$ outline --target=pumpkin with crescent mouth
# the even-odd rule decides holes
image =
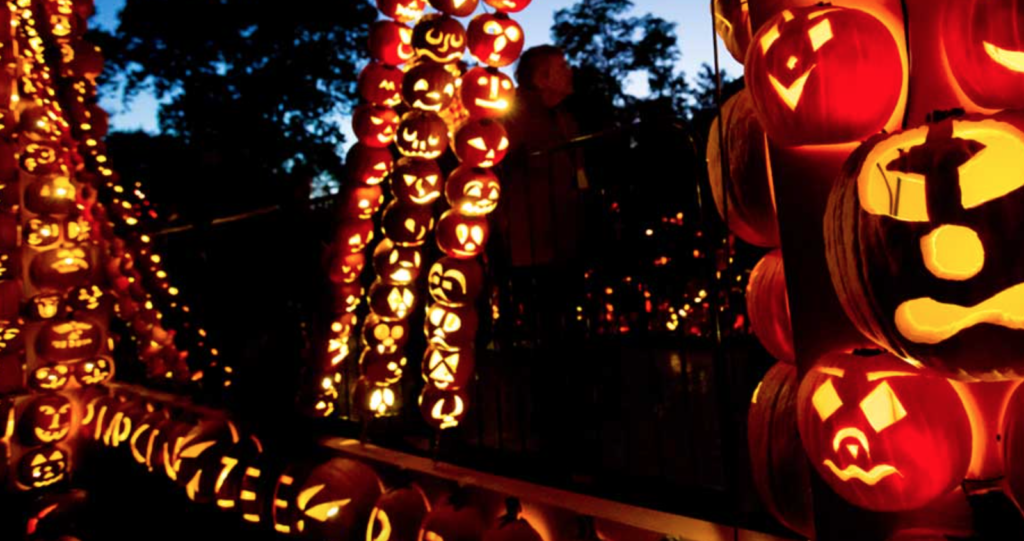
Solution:
[[[440,167],[432,160],[403,157],[398,161],[390,178],[390,187],[392,193],[399,202],[416,205],[428,205],[440,198],[443,179]]]
[[[945,22],[943,43],[947,61],[956,82],[966,95],[979,106],[990,109],[1008,109],[1024,107],[1024,32],[1021,24],[1024,20],[1024,6],[1017,0],[963,0],[947,3],[943,14]]]
[[[485,216],[494,211],[497,207],[501,191],[501,186],[497,176],[488,169],[460,166],[451,173],[445,185],[445,195],[450,206],[461,214],[469,216]]]
[[[29,403],[20,423],[27,440],[39,444],[47,444],[62,441],[68,436],[72,423],[72,405],[69,399],[61,395],[48,395],[36,399]]]
[[[66,386],[70,379],[70,368],[64,364],[51,364],[42,366],[34,370],[29,378],[29,386],[37,390],[52,391],[61,390]]]
[[[107,381],[113,377],[114,369],[114,364],[112,359],[101,357],[80,361],[74,365],[74,372],[76,380],[83,386],[89,386],[98,385]]]
[[[358,143],[349,150],[346,156],[346,171],[348,178],[359,184],[370,186],[380,185],[392,171],[394,164],[392,156],[388,149],[371,146],[362,143]]]
[[[426,61],[418,63],[407,71],[403,80],[402,95],[405,103],[414,109],[426,111],[439,112],[448,107],[454,99],[456,91],[456,77],[443,65]]]
[[[378,105],[365,104],[356,108],[353,113],[353,129],[358,141],[370,147],[385,148],[393,142],[399,121],[399,117],[395,110],[389,107]]]

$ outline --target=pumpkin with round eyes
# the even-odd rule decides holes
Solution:
[[[417,541],[420,526],[426,516],[430,511],[429,502],[422,490],[417,485],[413,484],[406,487],[394,489],[384,494],[376,503],[369,520],[366,537],[367,541]]]
[[[971,459],[972,433],[967,413],[959,396],[949,381],[919,370],[884,352],[859,350],[852,353],[838,352],[826,355],[808,372],[800,386],[797,401],[799,432],[810,461],[822,479],[840,496],[854,505],[876,511],[905,511],[920,508],[957,487],[964,478]]]
[[[450,210],[444,213],[438,221],[435,233],[438,246],[446,255],[459,259],[468,259],[482,254],[491,231],[487,219],[482,217],[463,216]]]
[[[369,40],[369,49],[372,57],[376,60],[392,66],[398,66],[410,60],[416,55],[412,45],[412,29],[405,25],[393,21],[385,20],[376,22],[370,27]]]
[[[431,160],[439,158],[447,148],[449,140],[447,124],[436,113],[427,111],[410,111],[404,115],[399,127],[396,142],[399,152],[406,157],[430,159]]]
[[[429,0],[430,5],[442,13],[455,17],[466,17],[472,14],[478,8],[479,0]]]
[[[335,243],[337,250],[341,253],[356,254],[361,253],[374,238],[374,225],[372,220],[357,220],[352,216],[338,228]]]
[[[467,31],[469,50],[476,59],[487,66],[498,68],[510,65],[519,58],[523,50],[525,42],[525,36],[522,28],[518,23],[502,13],[479,15],[472,20]]]
[[[67,365],[61,364],[48,364],[40,367],[34,370],[29,378],[29,386],[36,390],[47,391],[56,391],[61,390],[68,384],[70,377],[70,370]]]
[[[426,0],[376,0],[378,10],[385,16],[402,23],[408,23],[419,19],[423,14],[426,4]]]
[[[494,211],[497,207],[500,196],[501,188],[498,177],[489,169],[467,167],[463,165],[453,171],[445,185],[445,193],[448,203],[460,214],[470,216],[485,216]]]
[[[27,209],[38,214],[67,214],[76,209],[76,189],[67,176],[61,175],[55,175],[32,182],[25,190],[25,204]]]
[[[34,248],[40,248],[53,245],[61,240],[61,222],[56,218],[45,216],[39,216],[30,219],[24,224],[22,233],[25,244]]]
[[[1024,7],[1016,0],[965,0],[949,3],[946,7],[943,44],[947,61],[956,82],[966,95],[979,106],[989,109],[1008,109],[1024,107],[1024,34],[1021,30],[1024,19]]]
[[[762,26],[749,49],[745,65],[745,79],[762,125],[770,138],[781,145],[833,144],[857,141],[881,131],[893,117],[904,88],[904,61],[896,41],[889,29],[871,14],[855,9],[830,6],[815,6],[785,10]]]
[[[466,389],[451,389],[441,390],[429,383],[424,386],[419,398],[419,407],[422,415],[427,424],[436,430],[445,430],[457,427],[464,419],[468,412],[469,404],[469,397]],[[423,527],[423,531],[437,531],[430,529],[429,516]],[[465,538],[445,535],[443,539],[463,539]],[[466,539],[476,539],[474,536]]]
[[[98,358],[80,361],[74,365],[74,372],[76,380],[83,386],[91,386],[100,384],[110,380],[113,376],[114,372],[114,364],[112,360],[104,357],[96,357]]]
[[[403,397],[400,384],[384,385],[375,384],[361,377],[357,382],[355,394],[353,401],[360,409],[376,418],[394,417],[400,415],[403,403]]]
[[[29,143],[23,147],[22,151],[19,157],[19,165],[21,169],[30,174],[35,175],[51,175],[60,174],[63,162],[61,153],[53,146],[47,143]]]
[[[340,193],[338,211],[344,219],[353,219],[365,221],[370,221],[383,204],[384,199],[383,190],[379,185],[361,186],[357,185]]]
[[[334,304],[336,313],[352,314],[357,310],[361,302],[364,291],[362,286],[357,283],[351,284],[339,284],[334,287]]]
[[[452,306],[460,306],[473,303],[482,291],[483,283],[483,272],[478,262],[472,259],[458,259],[450,257],[441,257],[430,269],[428,276],[428,285],[429,293],[436,302]]]
[[[446,64],[456,62],[462,59],[466,44],[466,31],[459,21],[449,16],[438,14],[433,14],[424,17],[418,22],[413,30],[412,39],[412,46],[419,55],[440,64]]]
[[[332,257],[332,261],[330,265],[329,276],[330,280],[335,283],[352,283],[357,281],[365,268],[366,258],[363,253],[334,253]]]
[[[30,275],[34,284],[43,289],[50,289],[61,290],[82,284],[92,275],[92,251],[87,251],[84,246],[66,244],[40,253],[33,258],[30,267]]]
[[[359,142],[369,147],[380,148],[386,148],[393,142],[399,121],[399,116],[393,108],[377,105],[365,104],[356,108],[353,114],[353,126],[354,132]]]
[[[398,353],[408,341],[410,335],[408,320],[392,321],[385,321],[375,314],[370,314],[367,318],[362,330],[362,337],[367,347],[382,355],[392,355]]]
[[[417,300],[415,290],[409,285],[395,285],[387,284],[377,281],[371,287],[369,293],[369,304],[372,312],[384,321],[396,321],[405,319],[410,315],[416,304]]]
[[[42,488],[56,484],[65,478],[69,465],[69,459],[67,453],[58,447],[46,446],[28,451],[20,460],[18,480],[19,485],[26,488]]]
[[[431,305],[427,310],[424,325],[424,332],[431,347],[446,351],[459,351],[472,349],[475,341],[478,327],[478,319],[477,312],[473,306],[463,306],[459,307],[449,306],[438,302]]]
[[[403,353],[399,351],[388,353],[381,353],[375,349],[368,347],[363,350],[359,362],[359,370],[360,376],[370,383],[376,386],[386,386],[394,384],[400,381],[407,361]]]
[[[68,436],[72,423],[72,405],[69,399],[61,395],[48,395],[36,399],[29,403],[19,424],[26,440],[39,444],[46,444],[62,441]]]
[[[293,523],[290,533],[300,533],[313,539],[352,539],[352,532],[361,531],[368,520],[374,504],[382,492],[381,483],[372,468],[354,460],[342,458],[334,458],[315,467],[306,475],[294,470],[287,472],[279,478],[274,500],[287,502],[285,507],[279,509],[275,507],[275,524]],[[282,511],[290,516],[283,521],[277,520],[277,514]]]
[[[461,127],[456,134],[454,148],[456,154],[463,164],[470,167],[489,168],[501,162],[506,156],[509,146],[509,141],[506,130],[499,122],[489,119],[472,120]]]
[[[780,250],[775,250],[765,255],[751,273],[747,289],[747,312],[752,331],[767,351],[778,360],[790,363],[795,363],[795,353],[782,254]]]
[[[398,162],[390,178],[390,184],[391,192],[399,202],[417,205],[429,205],[441,196],[442,174],[440,167],[432,160],[402,157]]]
[[[388,149],[369,146],[362,143],[357,143],[347,152],[345,162],[347,177],[356,183],[371,186],[380,185],[392,171],[394,164],[392,155]]]
[[[393,201],[384,211],[382,221],[382,230],[385,236],[398,246],[422,246],[426,241],[427,236],[434,227],[434,218],[431,208],[418,205],[403,204],[399,201]]]
[[[402,246],[398,245],[386,237],[375,249],[373,256],[373,265],[379,280],[388,284],[406,285],[412,283],[418,278],[422,264],[422,255],[419,248]]]
[[[515,13],[521,11],[531,4],[531,0],[483,0],[490,6],[501,12],[508,13]]]
[[[1014,247],[1024,241],[1019,209],[1024,205],[1024,177],[1015,173],[1024,151],[1024,113],[1009,112],[991,116],[967,116],[872,138],[851,155],[833,189],[825,217],[825,247],[831,278],[840,302],[855,327],[866,337],[902,358],[912,360],[956,378],[1015,379],[1024,365],[1024,253]]]
[[[511,106],[514,101],[516,90],[511,78],[493,68],[485,68],[477,67],[466,73],[460,90],[462,103],[472,118],[497,118],[503,116],[511,110]]]
[[[456,77],[443,65],[432,62],[420,62],[407,71],[403,80],[402,95],[406,104],[415,109],[426,111],[439,112],[449,106],[454,99],[456,88]]]
[[[721,38],[727,49],[736,61],[743,63],[752,40],[748,6],[748,2],[744,0],[714,0],[714,10],[715,28],[717,35]]]
[[[357,87],[360,96],[370,104],[388,107],[396,107],[401,103],[402,99],[401,95],[404,72],[400,69],[374,60],[362,69],[358,78]]]

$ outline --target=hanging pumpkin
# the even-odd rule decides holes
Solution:
[[[382,353],[373,347],[367,347],[360,356],[359,363],[359,372],[361,377],[375,386],[389,386],[399,382],[402,377],[407,360],[401,351]]]
[[[399,121],[399,117],[393,108],[377,105],[365,104],[356,108],[353,113],[353,130],[359,142],[369,147],[380,148],[386,148],[393,142]]]
[[[68,437],[72,423],[72,405],[69,399],[61,395],[54,394],[39,397],[29,403],[19,423],[24,438],[29,442],[37,444],[48,444],[62,441]]]
[[[392,355],[400,352],[408,341],[410,334],[407,320],[395,321],[385,321],[375,314],[371,313],[367,318],[362,329],[363,340],[367,347],[382,355]]]
[[[525,37],[522,27],[515,21],[502,12],[492,14],[481,14],[472,19],[467,32],[469,50],[478,61],[490,67],[499,68],[508,66],[515,62],[521,55],[525,42]]]
[[[722,40],[729,52],[737,62],[744,63],[751,41],[751,32],[748,5],[748,0],[714,0],[714,9],[715,29],[717,34]]]
[[[1016,0],[965,0],[948,3],[946,7],[943,43],[947,62],[956,82],[966,95],[979,106],[990,109],[1004,109],[1024,107],[1024,36],[1020,24],[1024,15],[1024,7]]]
[[[84,283],[92,275],[92,254],[86,251],[85,247],[73,245],[64,245],[60,247],[42,252],[33,258],[30,267],[30,275],[34,284],[41,289],[63,290]]]
[[[441,186],[443,179],[440,167],[432,160],[403,157],[398,161],[390,178],[390,187],[392,193],[399,202],[415,205],[429,205],[441,196]]]
[[[28,384],[31,388],[41,391],[58,391],[65,388],[70,379],[70,370],[67,365],[61,364],[48,364],[35,369],[29,378]]]
[[[342,458],[334,458],[312,470],[298,489],[294,500],[289,500],[289,505],[293,505],[298,516],[299,531],[315,539],[353,539],[360,538],[375,503],[382,493],[381,483],[372,468],[353,460]]]
[[[401,246],[386,238],[377,245],[373,255],[374,269],[379,279],[385,283],[403,285],[411,284],[418,278],[422,264],[422,254],[418,248]]]
[[[459,21],[449,16],[438,14],[432,14],[424,17],[418,22],[413,30],[412,39],[412,45],[416,53],[439,64],[446,64],[459,61],[463,58],[467,38],[465,29]],[[441,1],[454,3],[459,0],[441,0]],[[432,4],[438,0],[431,0]],[[474,0],[461,0],[465,2]]]
[[[850,157],[833,190],[825,218],[826,255],[832,280],[840,301],[854,325],[870,339],[901,357],[943,370],[954,377],[1009,378],[1022,366],[1021,352],[1024,347],[1024,316],[1020,299],[1024,286],[1024,254],[1013,247],[1024,240],[1024,229],[1018,226],[1024,191],[1015,168],[1024,152],[1024,114],[1013,112],[990,117],[970,116],[870,139]]]
[[[35,348],[38,355],[52,361],[65,362],[77,361],[94,356],[103,345],[103,331],[101,327],[89,321],[68,320],[70,321],[50,321],[41,328],[36,338]]]
[[[949,381],[918,370],[897,358],[879,351],[838,352],[826,355],[805,376],[799,390],[797,404],[799,430],[808,457],[821,478],[840,496],[853,505],[876,511],[906,511],[920,508],[957,487],[964,478],[971,459],[972,431],[963,403]]]
[[[340,252],[354,254],[361,253],[374,238],[374,223],[370,220],[357,220],[353,215],[338,228],[335,245]]]
[[[422,246],[426,241],[427,236],[434,227],[434,220],[432,208],[413,204],[406,204],[396,199],[384,211],[382,221],[382,229],[384,236],[397,245],[404,246]]]
[[[449,106],[455,97],[456,85],[456,78],[444,65],[425,61],[418,63],[407,71],[403,80],[402,93],[403,99],[406,104],[414,109],[438,113]]]
[[[781,145],[832,144],[856,141],[881,131],[893,116],[904,88],[903,59],[896,41],[889,29],[871,14],[855,9],[832,6],[814,6],[785,10],[765,24],[754,38],[745,62],[745,78],[763,127],[770,138]]]
[[[386,493],[379,498],[371,513],[367,529],[366,541],[419,541],[419,527],[430,510],[430,505],[423,492],[416,484],[407,487],[397,488]]]
[[[506,130],[499,122],[489,119],[479,119],[468,122],[459,129],[455,138],[454,151],[464,166],[474,167],[489,168],[501,162],[506,156],[509,146],[509,141]]]
[[[478,319],[477,312],[472,305],[459,307],[449,306],[438,302],[431,305],[427,310],[424,326],[424,331],[429,344],[444,350],[454,351],[473,348],[478,327]]]
[[[418,20],[423,14],[426,4],[426,0],[377,0],[376,3],[378,9],[384,16],[392,18],[401,23],[406,23]]]
[[[765,135],[757,118],[749,92],[745,88],[726,102],[722,109],[721,117],[715,119],[710,132],[707,151],[708,173],[713,195],[719,214],[731,231],[747,242],[762,247],[776,247],[780,245],[771,174],[769,168]],[[723,120],[726,127],[724,135],[719,132]],[[722,147],[724,141],[724,162]],[[729,180],[726,187],[726,173]]]
[[[460,214],[470,216],[485,216],[494,211],[497,207],[501,191],[501,187],[498,177],[488,169],[460,166],[451,173],[445,185],[445,195],[450,206]]]
[[[430,269],[428,276],[428,290],[433,299],[439,303],[451,306],[460,306],[473,303],[479,296],[483,286],[483,272],[478,262],[472,259],[460,259],[449,257],[441,257]]]
[[[813,525],[812,498],[807,456],[801,444],[797,423],[797,403],[798,381],[796,367],[792,364],[778,362],[770,369],[755,391],[749,409],[747,429],[751,470],[754,484],[762,501],[769,512],[784,525],[808,538],[813,538]]]
[[[384,197],[382,188],[377,184],[369,186],[357,185],[343,191],[339,197],[338,211],[344,219],[354,219],[364,221],[370,221],[383,204]]]
[[[455,17],[465,17],[471,15],[477,8],[480,0],[429,0],[430,5],[442,13]]]
[[[376,22],[370,27],[369,40],[369,49],[372,57],[379,61],[392,66],[398,66],[410,60],[416,55],[412,45],[412,29],[405,25],[393,21],[385,20]]]
[[[66,451],[58,447],[47,446],[30,450],[21,457],[19,465],[18,482],[22,487],[35,489],[42,488],[56,484],[64,479],[69,468],[69,457]]]
[[[469,385],[475,373],[475,356],[473,348],[469,347],[454,351],[431,344],[424,353],[421,372],[424,380],[433,388],[439,391],[454,391],[464,389]],[[439,411],[443,413],[452,411],[449,407],[453,408],[458,404],[452,403],[447,407],[443,405]]]
[[[422,158],[431,160],[439,158],[447,148],[449,140],[447,124],[435,113],[426,111],[410,111],[403,116],[396,139],[396,146],[402,155],[413,158]]]
[[[435,233],[438,246],[446,255],[459,259],[466,259],[473,258],[483,253],[490,231],[488,221],[482,217],[463,216],[450,210],[443,213],[437,224]]]
[[[330,280],[334,283],[353,283],[357,281],[361,275],[365,266],[366,258],[363,253],[335,253],[332,258],[329,273]]]
[[[494,68],[488,68],[476,67],[465,74],[460,91],[462,103],[472,118],[500,118],[510,111],[515,98],[516,90],[511,78]]]
[[[394,164],[391,152],[385,148],[377,148],[358,143],[347,152],[345,164],[347,177],[356,183],[371,186],[379,185],[386,179],[393,169]]]
[[[521,11],[531,4],[531,0],[484,0],[486,4],[487,4],[499,11],[506,13],[513,13]]]
[[[416,305],[416,294],[412,287],[405,285],[391,285],[377,281],[371,287],[369,293],[369,302],[371,310],[383,320],[388,321],[395,321],[405,319]]]
[[[782,255],[780,250],[771,251],[756,265],[751,274],[747,289],[747,312],[752,330],[766,350],[776,359],[789,363],[795,363],[795,354],[786,283]]]
[[[455,390],[451,389],[441,390],[428,383],[423,389],[419,398],[419,405],[421,413],[427,424],[436,430],[445,430],[457,427],[461,423],[468,411],[469,402],[468,393],[464,390]],[[423,532],[433,531],[425,521]],[[438,535],[442,535],[442,539],[450,539],[445,536],[438,531]],[[463,537],[452,537],[457,540]]]
[[[402,103],[402,83],[405,73],[400,69],[380,62],[372,61],[360,73],[357,84],[359,95],[370,104],[388,107],[395,107]]]
[[[67,214],[76,209],[76,189],[67,176],[55,175],[35,181],[25,189],[25,204],[27,209],[38,214]]]

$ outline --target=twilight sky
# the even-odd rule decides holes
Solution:
[[[713,61],[711,20],[708,2],[700,0],[634,0],[635,10],[639,13],[651,12],[677,24],[677,33],[680,39],[680,48],[683,54],[679,67],[692,78],[701,63]],[[527,36],[527,46],[544,43],[550,41],[550,29],[555,11],[574,4],[577,0],[535,0],[526,10],[513,16],[524,26]],[[116,100],[107,99],[103,101],[104,107],[113,114],[111,120],[113,128],[122,130],[143,129],[149,131],[156,131],[155,109],[157,105],[151,96],[141,96],[132,102],[128,110]],[[116,24],[118,12],[124,4],[124,0],[96,0],[98,24],[112,30]],[[734,75],[742,74],[742,68],[723,50],[722,65],[725,70]],[[366,0],[324,0],[329,1],[370,1]]]

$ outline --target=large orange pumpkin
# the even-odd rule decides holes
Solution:
[[[771,251],[756,265],[751,274],[747,290],[747,311],[752,330],[766,350],[778,360],[790,363],[795,362],[795,354],[786,283],[782,255],[780,250]]]
[[[371,468],[359,462],[344,458],[335,458],[314,468],[302,481],[296,480],[295,498],[288,500],[298,531],[317,539],[364,540],[365,527],[375,503],[380,496],[382,491],[379,479]]]
[[[714,0],[714,7],[715,29],[717,34],[722,40],[730,54],[739,62],[743,63],[752,38],[749,17],[748,0]]]
[[[1018,0],[960,0],[945,3],[945,23],[943,43],[948,63],[956,81],[967,96],[979,106],[991,109],[1019,108],[1024,106],[1024,18],[1024,4]]]
[[[417,485],[411,485],[403,488],[397,488],[386,493],[378,499],[371,514],[367,530],[366,541],[417,541],[420,526],[426,516],[430,511],[430,505],[422,490]]]

